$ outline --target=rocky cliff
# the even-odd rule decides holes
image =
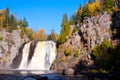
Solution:
[[[75,68],[79,65],[77,65],[80,61],[84,61],[84,64],[88,66],[93,64],[93,60],[92,62],[91,57],[90,55],[91,51],[94,47],[95,45],[99,44],[104,40],[102,39],[107,38],[109,40],[111,39],[110,30],[111,20],[111,16],[105,12],[102,14],[101,12],[99,15],[91,17],[85,17],[84,21],[83,19],[83,24],[80,26],[76,26],[80,29],[79,30],[72,34],[67,40],[64,44],[60,45],[60,47],[58,49],[58,54],[56,60],[51,68],[51,69],[58,70],[62,70],[68,68]],[[70,54],[66,56],[65,53],[66,49],[67,51],[68,49]],[[72,24],[71,28],[73,26]],[[82,66],[81,67],[82,69]]]
[[[14,58],[18,53],[20,47],[23,43],[24,42],[22,38],[21,40],[20,34],[20,30],[13,30],[11,33],[5,30],[1,30],[3,31],[0,31],[0,67],[3,69],[2,67],[4,67],[5,70],[5,67],[8,68],[12,62],[12,61]],[[26,38],[27,40],[27,37]]]

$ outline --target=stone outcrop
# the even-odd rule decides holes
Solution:
[[[75,73],[74,69],[70,68],[66,68],[68,69],[64,69],[62,74],[65,75],[74,75]]]
[[[4,67],[5,70],[5,67],[8,68],[12,62],[12,61],[14,58],[18,53],[20,47],[24,41],[25,40],[21,39],[20,34],[20,30],[13,30],[11,33],[5,30],[1,30],[3,31],[0,31],[1,38],[0,43],[0,67],[3,69],[2,67]],[[27,38],[26,39],[27,41]]]
[[[58,54],[56,60],[51,68],[52,69],[59,70],[63,70],[67,68],[74,68],[78,65],[80,61],[84,61],[86,62],[86,66],[89,66],[93,64],[93,60],[92,62],[91,57],[90,55],[91,51],[95,46],[96,45],[102,43],[103,39],[106,38],[109,40],[111,39],[111,35],[109,33],[111,22],[111,18],[109,14],[106,13],[108,12],[104,12],[103,14],[100,13],[99,15],[91,17],[85,17],[84,21],[83,19],[83,24],[80,26],[76,26],[80,29],[79,30],[72,34],[62,46],[60,46],[58,50]],[[67,49],[71,49],[71,55],[69,56],[65,56],[64,51]],[[76,59],[75,54],[77,50],[79,56]]]

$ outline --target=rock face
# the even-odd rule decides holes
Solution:
[[[4,30],[0,31],[1,38],[0,43],[0,65],[1,69],[3,66],[5,70],[5,67],[8,68],[12,62],[12,61],[14,58],[18,53],[18,51],[23,42],[23,38],[22,40],[21,37],[18,35],[20,35],[20,31],[18,30],[13,30],[11,33],[6,31],[7,30]]]
[[[106,39],[110,40],[111,36],[110,37],[109,31],[111,23],[111,18],[109,14],[107,14],[107,12],[102,13],[104,14],[100,14],[96,16],[90,17],[85,17],[84,21],[83,19],[83,24],[80,26],[78,26],[79,30],[72,34],[66,42],[60,46],[58,50],[58,54],[56,60],[51,68],[51,69],[56,70],[63,70],[67,68],[77,68],[75,67],[81,68],[77,66],[79,65],[78,64],[82,62],[84,62],[84,65],[89,66],[93,64],[93,61],[91,59],[90,53],[92,49],[93,49],[95,45],[100,44],[103,40],[104,38],[108,38]],[[71,48],[71,54],[69,56],[65,56],[64,52],[66,49],[70,50]],[[78,55],[77,57],[75,56]]]

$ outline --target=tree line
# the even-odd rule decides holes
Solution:
[[[10,13],[9,8],[5,8],[4,10],[0,10],[0,30],[3,30],[4,29],[10,32],[12,32],[12,30],[15,30],[20,29],[20,36],[23,40],[24,38],[25,33],[29,39],[32,40],[36,40],[40,41],[47,40],[52,40],[57,41],[58,40],[58,36],[55,32],[54,30],[50,32],[52,33],[48,35],[46,34],[44,29],[40,29],[36,31],[33,31],[32,28],[30,28],[27,21],[25,17],[22,19],[18,19],[14,14]]]
[[[28,23],[26,19],[26,18],[21,19],[17,19],[17,17],[11,13],[10,14],[9,8],[7,8],[3,10],[0,10],[0,30],[5,29],[11,31],[19,28],[17,27],[19,26],[24,28],[28,27]]]

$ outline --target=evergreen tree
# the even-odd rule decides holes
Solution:
[[[23,27],[25,28],[28,27],[28,23],[25,17],[23,20],[22,28]]]
[[[88,9],[88,6],[86,4],[83,8],[83,10],[81,16],[81,21],[83,21],[84,17],[89,16],[91,15]]]
[[[21,27],[27,28],[28,27],[28,23],[26,19],[25,17],[23,20],[21,19],[16,23]]]
[[[11,31],[17,29],[17,21],[14,15],[11,14],[9,21],[10,19],[9,23],[10,21],[9,25],[11,25],[9,27]]]
[[[4,17],[5,15],[5,20],[3,22],[3,27],[9,27],[9,23],[10,19],[9,21],[10,17],[9,8],[7,8],[3,11]]]
[[[21,27],[22,27],[22,22],[23,24],[22,19],[21,19],[17,21],[17,25]]]
[[[75,20],[77,25],[78,22],[80,25],[82,13],[83,9],[81,4],[80,6],[76,12],[76,16],[74,16],[74,19],[77,19]]]
[[[68,35],[69,35],[70,31],[70,25],[68,19],[67,14],[64,14],[63,17],[61,26],[62,28],[60,33],[59,40],[58,40],[60,44],[65,42]]]
[[[114,0],[104,0],[103,3],[103,8],[107,11],[111,13],[115,5]]]
[[[77,19],[78,15],[77,17],[75,14],[71,16],[70,20],[70,24],[73,25],[77,24]]]

